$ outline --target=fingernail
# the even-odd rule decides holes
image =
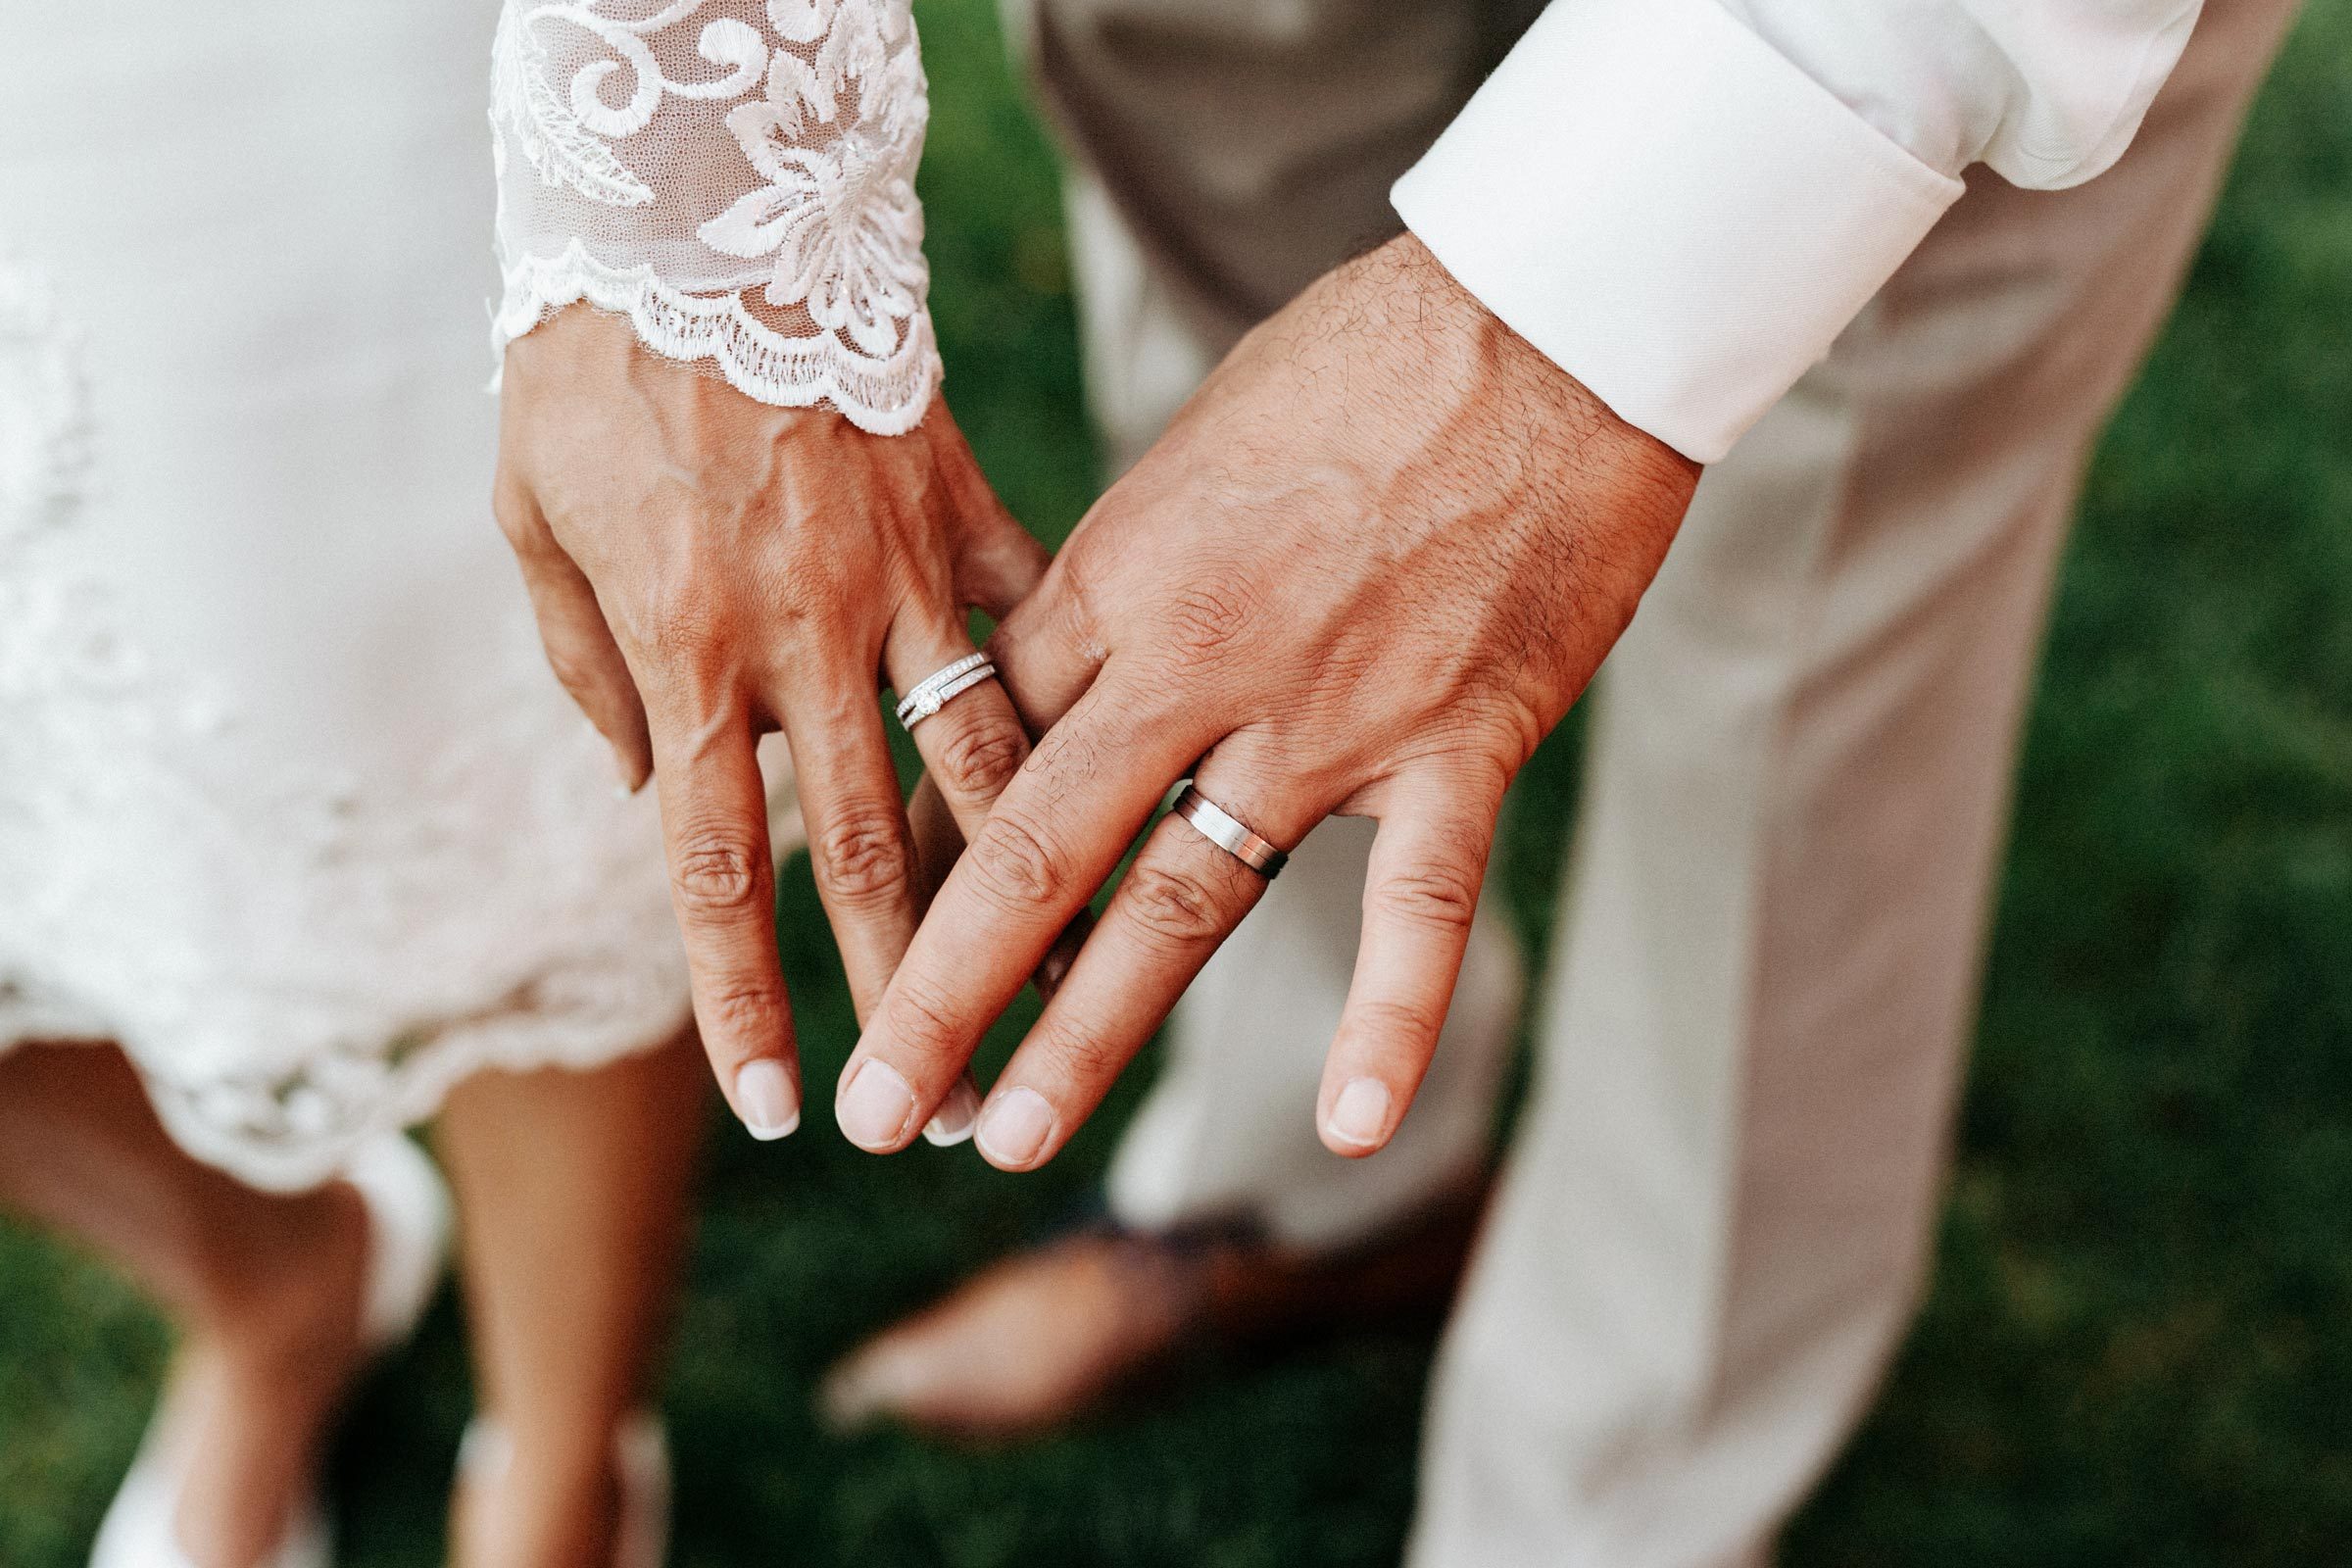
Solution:
[[[1371,1148],[1381,1143],[1387,1131],[1392,1100],[1390,1089],[1376,1078],[1360,1077],[1348,1082],[1338,1097],[1327,1123],[1327,1130],[1332,1139],[1354,1148]]]
[[[778,1141],[796,1130],[800,1122],[800,1111],[790,1075],[780,1062],[764,1059],[748,1062],[736,1075],[735,1097],[740,1115],[753,1137],[763,1142]]]
[[[978,1119],[979,1092],[968,1077],[959,1078],[946,1101],[926,1125],[923,1136],[934,1147],[947,1148],[957,1146],[971,1138]]]
[[[839,1126],[852,1143],[870,1152],[891,1152],[905,1141],[907,1122],[915,1108],[912,1091],[904,1076],[878,1058],[863,1062],[838,1096],[836,1112]]]
[[[818,1406],[825,1425],[838,1436],[856,1433],[904,1408],[930,1379],[917,1357],[887,1351],[870,1351],[830,1373],[819,1388]]]
[[[1016,1088],[996,1096],[982,1111],[976,1132],[979,1149],[993,1162],[1003,1166],[1025,1167],[1037,1159],[1054,1126],[1055,1117],[1052,1105],[1030,1088]]]

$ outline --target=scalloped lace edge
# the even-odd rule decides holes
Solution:
[[[168,1069],[170,1052],[121,1036],[96,1010],[0,973],[0,1056],[28,1044],[120,1045],[133,1064],[153,1107],[174,1141],[191,1155],[261,1191],[303,1192],[332,1179],[359,1148],[377,1136],[404,1131],[433,1119],[455,1088],[480,1072],[591,1071],[651,1053],[675,1039],[692,1014],[683,970],[673,981],[640,974],[615,983],[614,954],[600,954],[515,989],[503,1003],[425,1030],[416,1048],[387,1069],[367,1095],[351,1100],[333,1127],[298,1137],[274,1128],[236,1128],[207,1110],[205,1102],[217,1084],[178,1082]],[[588,980],[586,995],[566,998],[564,981]]]
[[[747,314],[738,291],[712,297],[685,293],[662,283],[650,265],[618,270],[596,260],[576,237],[555,257],[527,256],[505,270],[504,298],[494,314],[493,347],[502,367],[491,382],[495,392],[502,379],[506,347],[570,304],[583,303],[628,318],[641,343],[665,358],[685,363],[710,360],[734,388],[770,407],[807,408],[829,403],[858,427],[881,437],[906,434],[919,427],[944,374],[928,311],[917,311],[897,355],[878,361],[856,354],[832,334],[789,338]]]

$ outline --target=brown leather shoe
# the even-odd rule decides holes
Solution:
[[[1421,1310],[1443,1310],[1458,1282],[1491,1183],[1484,1171],[1377,1237],[1338,1253],[1307,1253],[1271,1245],[1244,1225],[1212,1224],[1155,1233],[1101,1224],[1003,1259],[933,1305],[884,1331],[835,1366],[820,1391],[821,1411],[834,1430],[848,1432],[890,1419],[940,1436],[987,1442],[1035,1435],[1069,1422],[1188,1347],[1212,1338],[1237,1347]]]

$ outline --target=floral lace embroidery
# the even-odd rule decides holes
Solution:
[[[508,0],[494,51],[492,122],[497,134],[504,296],[496,316],[498,348],[576,300],[627,315],[646,345],[675,360],[710,360],[740,390],[770,404],[803,407],[828,401],[866,430],[895,435],[918,425],[939,378],[914,177],[927,122],[927,93],[906,0]],[[509,167],[511,150],[538,176],[520,177]]]

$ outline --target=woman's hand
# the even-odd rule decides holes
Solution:
[[[757,1136],[779,1138],[798,1124],[802,1095],[773,926],[773,871],[756,740],[780,727],[790,744],[816,874],[861,1021],[876,1004],[917,925],[913,847],[877,703],[877,676],[901,692],[973,649],[966,628],[971,607],[1001,616],[1038,581],[1047,554],[1001,507],[942,401],[913,434],[877,438],[830,411],[769,408],[710,374],[642,350],[626,321],[575,306],[508,348],[495,510],[522,566],[551,663],[615,753],[626,787],[657,781],[673,890],[705,1046],[733,1108]],[[963,832],[971,836],[1029,752],[1026,736],[1004,692],[992,681],[967,692],[917,728],[917,749]],[[934,1124],[968,1131],[975,1100],[953,1098]]]

